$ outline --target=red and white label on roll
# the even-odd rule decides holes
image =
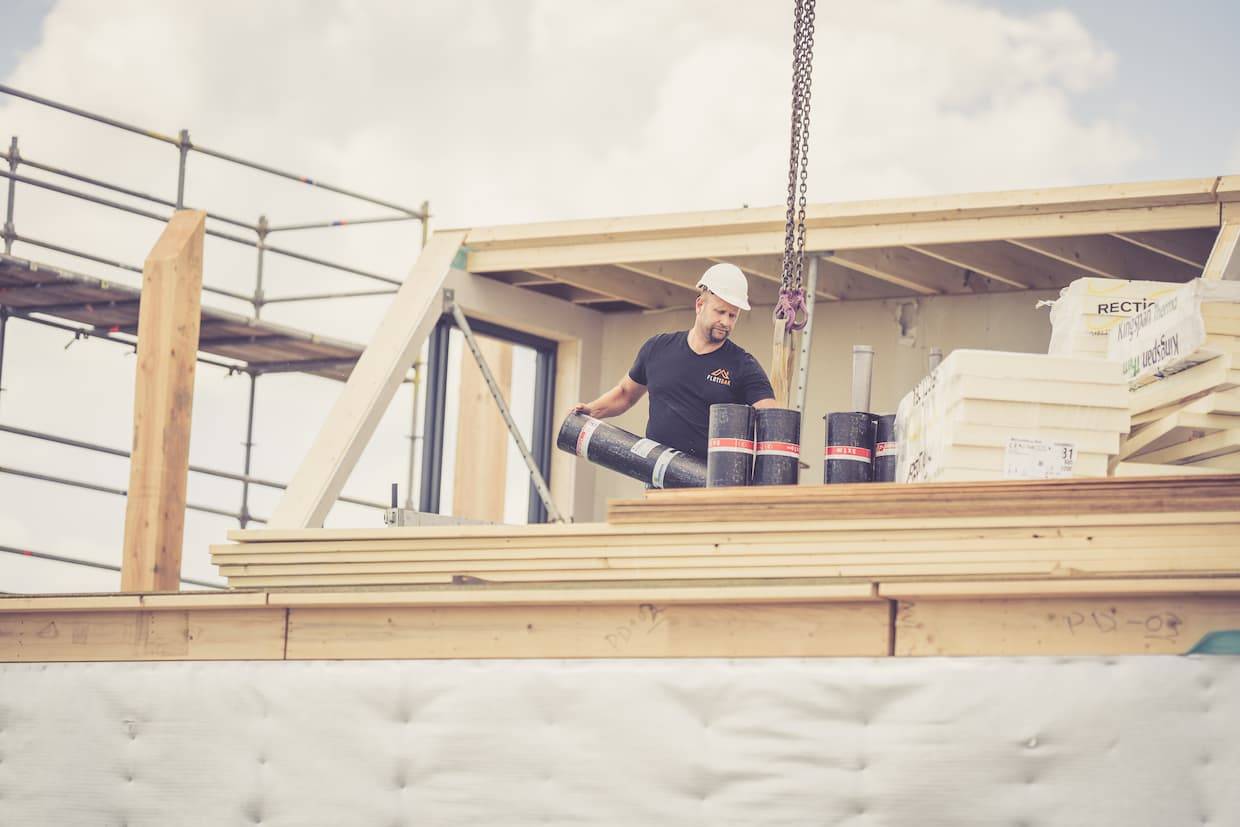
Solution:
[[[588,458],[588,449],[591,438],[601,423],[600,420],[593,419],[591,418],[583,425],[576,442],[576,455],[583,457]]]
[[[854,446],[840,445],[827,445],[824,450],[824,460],[838,460],[855,461],[867,463],[871,463],[871,451],[868,449]]]
[[[758,455],[765,455],[782,456],[796,459],[800,459],[800,445],[795,443],[771,441],[757,443],[756,450]]]
[[[879,458],[886,457],[897,457],[899,444],[900,443],[892,441],[890,442],[880,442],[876,443],[875,456]]]
[[[749,440],[730,438],[714,438],[709,440],[708,445],[708,452],[734,452],[750,454],[754,454],[754,442]]]

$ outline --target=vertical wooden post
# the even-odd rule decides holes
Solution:
[[[134,411],[134,435],[126,513],[121,591],[175,591],[179,590],[196,356],[199,340],[205,212],[180,209],[175,213],[144,263],[138,334]]]
[[[455,516],[500,523],[504,521],[507,486],[507,468],[509,432],[477,364],[467,349],[463,348],[459,388],[459,417],[455,457],[453,510]],[[477,337],[478,346],[507,400],[511,400],[514,346],[509,343],[486,337]],[[524,484],[520,493],[525,494],[530,488]]]

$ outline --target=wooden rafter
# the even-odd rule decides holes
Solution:
[[[702,274],[715,262],[706,259],[695,260],[633,263],[618,263],[618,267],[643,276],[696,291],[696,285]],[[778,290],[768,280],[753,279],[749,283],[749,297],[751,305],[764,306],[772,306],[777,302]]]
[[[554,268],[528,268],[533,275],[564,283],[649,309],[656,309],[692,305],[697,291],[642,277],[616,266],[598,265],[593,266]]]
[[[1181,282],[1187,281],[1199,275],[1197,268],[1129,243],[1112,235],[1095,236],[1010,239],[1009,243],[1041,254],[1086,271],[1091,274],[1108,278]]]
[[[1019,289],[1059,287],[1071,280],[1085,274],[1059,262],[1026,250],[997,242],[976,242],[965,244],[924,245],[910,248],[923,254],[962,268],[981,273],[995,280]]]
[[[914,249],[897,247],[876,249],[836,251],[832,260],[843,266],[923,295],[987,292],[995,288],[996,282],[981,273],[963,268],[923,254]]]
[[[1158,232],[1144,232],[1116,233],[1116,237],[1143,248],[1198,268],[1204,268],[1218,231],[1213,228],[1201,228]]]
[[[889,282],[876,279],[835,263],[834,256],[820,256],[818,279],[820,291],[825,289],[842,300],[865,300],[903,297],[922,294]]]
[[[734,264],[747,274],[766,281],[777,286],[782,283],[782,256],[776,255],[767,255],[763,256],[733,256],[726,258],[711,258],[710,260],[716,262],[726,261]],[[828,301],[837,301],[842,297],[823,287],[823,281],[820,277],[816,298]]]

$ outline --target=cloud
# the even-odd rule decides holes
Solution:
[[[40,44],[25,53],[5,83],[166,133],[187,125],[196,142],[413,206],[429,198],[439,227],[781,203],[786,192],[791,16],[787,4],[690,0],[681,3],[530,0],[523,2],[216,2],[208,5],[63,0],[49,13]],[[1115,70],[1114,57],[1067,11],[1019,16],[957,0],[822,3],[816,39],[809,195],[819,201],[1118,180],[1143,152],[1139,140],[1117,125],[1079,112],[1078,96],[1100,89]],[[65,336],[14,322],[5,369],[4,420],[119,446],[128,445],[133,362],[111,345],[80,343],[63,352]],[[169,196],[175,191],[175,148],[0,97],[2,132],[19,134],[25,156]],[[118,499],[0,477],[2,509],[47,551],[90,541],[87,553],[114,560],[119,546]],[[293,183],[270,180],[194,155],[186,182],[189,202],[250,221],[265,212],[276,223],[374,212]],[[119,216],[22,187],[18,196],[18,232],[139,263],[160,231],[152,221]],[[295,375],[260,381],[255,474],[288,479],[340,386]],[[202,367],[195,407],[194,462],[238,467],[247,380]],[[416,232],[409,226],[385,225],[280,238],[287,246],[395,276],[405,272],[416,256]],[[352,493],[382,500],[388,481],[404,479],[408,400],[401,396],[349,485]],[[367,298],[328,306],[272,305],[269,317],[354,341],[366,341],[384,302]],[[124,469],[0,434],[5,461],[124,485]],[[207,248],[207,282],[234,290],[253,289],[254,251],[212,240]],[[266,277],[272,293],[371,286],[268,256]],[[222,539],[227,520],[194,517],[186,542],[196,575],[208,574],[205,545]],[[195,481],[190,495],[235,508],[237,487]],[[99,273],[92,265],[25,247],[17,252]],[[99,531],[68,531],[63,514]],[[274,495],[259,493],[255,510],[269,511]],[[352,510],[338,519],[376,519]]]

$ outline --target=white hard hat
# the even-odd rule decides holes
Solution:
[[[699,289],[705,288],[723,300],[743,310],[750,310],[747,280],[741,269],[731,263],[717,263],[706,270],[696,284]]]

